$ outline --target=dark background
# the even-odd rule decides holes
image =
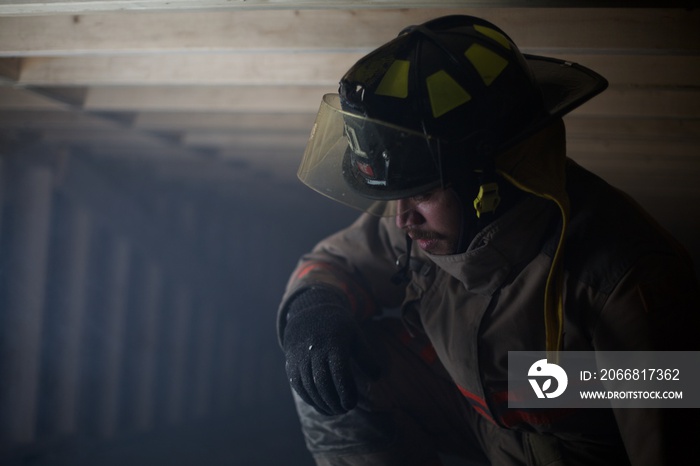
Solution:
[[[286,281],[300,255],[322,237],[352,220],[357,215],[297,183],[282,194],[265,191],[264,180],[232,180],[232,190],[220,193],[203,185],[171,185],[150,175],[149,164],[99,159],[80,153],[59,165],[38,146],[0,159],[3,174],[0,256],[0,412],[0,465],[227,464],[256,465],[309,463],[284,372],[283,357],[276,340],[275,315]]]

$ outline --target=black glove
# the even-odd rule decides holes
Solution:
[[[379,376],[380,368],[372,358],[372,353],[362,335],[358,324],[352,316],[346,299],[336,292],[321,288],[309,288],[294,298],[289,307],[286,326],[283,333],[282,343],[286,359],[286,371],[292,387],[303,400],[315,408],[320,414],[331,415],[346,413],[357,405],[358,398],[357,389],[353,372],[353,366],[357,367],[373,379]]]

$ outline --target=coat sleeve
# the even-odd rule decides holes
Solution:
[[[286,321],[286,314],[289,304],[299,292],[310,287],[324,287],[343,294],[347,299],[356,318],[362,320],[378,313],[381,308],[394,307],[401,304],[405,291],[405,286],[394,284],[391,279],[398,269],[396,265],[397,258],[406,252],[404,234],[393,223],[393,218],[372,216],[364,213],[350,226],[320,241],[309,253],[302,256],[289,280],[278,311],[277,325],[278,337],[281,337]]]
[[[655,255],[643,259],[631,269],[610,295],[603,309],[593,335],[595,349],[601,351],[700,351],[700,295],[696,274],[686,259],[671,255]],[[700,437],[700,429],[697,420],[700,410],[676,408],[660,409],[651,408],[639,409],[615,409],[615,416],[627,451],[633,466],[650,465],[681,464],[692,454]]]

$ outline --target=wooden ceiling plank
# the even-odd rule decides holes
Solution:
[[[0,83],[3,82],[14,83],[19,79],[21,66],[21,59],[16,57],[10,57],[8,58],[0,58]]]
[[[571,115],[582,116],[602,116],[659,118],[688,119],[700,119],[700,89],[672,89],[611,87],[598,96],[573,111]]]
[[[207,147],[255,147],[267,149],[272,148],[289,147],[304,148],[308,139],[308,135],[304,134],[296,134],[292,135],[283,133],[267,132],[246,133],[216,132],[204,132],[190,131],[183,134],[182,143],[188,146]]]
[[[700,80],[700,54],[689,55],[681,54],[675,55],[671,50],[664,54],[631,54],[605,53],[601,54],[557,53],[549,56],[581,64],[594,70],[606,78],[612,86],[661,87],[697,87]]]
[[[127,53],[155,53],[193,51],[219,51],[344,50],[367,51],[395,37],[405,26],[448,14],[476,14],[492,21],[506,31],[521,48],[553,52],[565,49],[610,51],[629,50],[652,51],[669,50],[700,51],[700,11],[679,9],[549,8],[481,8],[477,11],[467,8],[404,8],[400,9],[343,9],[299,10],[283,9],[172,13],[154,12],[150,14],[118,13],[40,16],[0,16],[0,56],[36,56]]]
[[[0,86],[0,110],[45,110],[49,111],[64,110],[70,108],[65,104],[24,89],[16,87]]]
[[[232,86],[188,87],[179,86],[155,87],[95,87],[90,89],[85,104],[86,110],[119,111],[125,110],[134,111],[175,111],[204,112],[218,111],[264,113],[317,113],[323,94],[336,91],[338,87],[308,86]]]
[[[418,18],[425,19],[431,17],[430,10],[390,10],[380,15],[371,15],[371,11],[339,10],[253,10],[240,11],[134,14],[92,14],[77,16],[48,16],[0,17],[0,41],[4,54],[17,56],[63,54],[109,53],[178,52],[184,51],[279,50],[299,49],[304,50],[343,49],[357,47],[368,48],[392,38],[402,27]],[[379,16],[390,21],[400,21],[401,25],[391,29],[391,24],[380,24]],[[354,28],[347,27],[350,22]]]
[[[697,176],[683,176],[683,174],[662,175],[651,173],[647,175],[639,175],[623,169],[618,171],[607,171],[599,175],[609,183],[622,190],[628,193],[634,197],[641,194],[657,195],[661,189],[668,195],[672,195],[685,196],[685,198],[691,197],[700,201],[700,184],[697,183]],[[589,166],[588,169],[595,173],[597,168]],[[685,205],[699,206],[698,202]]]
[[[130,85],[138,84],[159,85],[290,85],[335,85],[350,66],[362,57],[360,53],[302,53],[298,54],[282,53],[211,53],[189,54],[177,54],[113,56],[29,57],[23,59],[20,73],[17,77],[20,83],[26,85]]]
[[[160,11],[234,10],[251,9],[328,9],[370,8],[453,7],[544,7],[551,6],[568,7],[585,6],[592,7],[601,6],[605,7],[626,6],[630,3],[623,0],[561,0],[557,1],[547,0],[421,0],[245,0],[102,0],[5,0],[0,7],[0,14],[5,15],[70,14],[83,12]],[[636,0],[634,6],[658,7],[687,6],[682,0]]]
[[[210,86],[206,87],[186,86],[164,86],[160,87],[138,86],[106,86],[90,88],[85,100],[85,108],[89,110],[134,111],[177,111],[210,112],[215,111],[266,113],[316,113],[323,94],[337,92],[337,86]],[[700,90],[692,89],[630,88],[611,87],[602,94],[573,111],[571,115],[584,116],[609,117],[613,116],[659,118],[685,118],[696,119],[700,117]]]
[[[15,80],[24,85],[196,85],[335,85],[343,75],[363,54],[354,52],[320,53],[202,53],[114,56],[29,57],[22,59],[21,71],[15,71]],[[604,76],[613,84],[626,84],[640,86],[696,86],[700,75],[700,55],[606,55],[563,53],[552,56],[590,67]],[[3,62],[11,59],[0,59],[0,76]]]
[[[642,169],[649,168],[661,171],[668,170],[681,172],[684,170],[693,171],[700,174],[700,156],[697,152],[692,150],[693,145],[688,144],[684,145],[680,144],[672,145],[665,152],[663,147],[669,144],[658,144],[647,149],[641,150],[632,145],[625,145],[617,141],[598,141],[594,144],[572,143],[567,151],[569,156],[575,160],[588,163],[595,163],[600,166],[617,167],[627,166],[631,169]]]
[[[219,129],[223,130],[256,131],[300,132],[308,134],[313,124],[315,117],[315,112],[299,113],[226,113],[204,112],[198,113],[195,118],[188,114],[172,112],[142,112],[135,117],[134,126],[140,128],[153,130],[173,128],[183,130],[207,129],[212,130]]]
[[[689,140],[700,141],[700,119],[649,118],[631,117],[611,117],[603,118],[579,116],[574,114],[564,118],[568,139],[598,139],[603,138],[665,141],[663,140]]]
[[[42,141],[53,143],[93,144],[97,145],[126,146],[137,146],[145,148],[149,148],[156,147],[165,148],[171,145],[171,141],[165,138],[161,138],[152,134],[130,131],[127,129],[95,129],[91,131],[58,129],[45,129],[42,133]]]
[[[183,131],[206,130],[218,130],[248,132],[252,131],[280,133],[308,133],[313,125],[315,113],[266,114],[250,113],[198,113],[194,119],[189,113],[175,112],[143,112],[135,116],[133,126],[145,131],[174,130]],[[678,139],[695,141],[700,139],[700,119],[687,119],[619,118],[615,117],[601,118],[572,115],[565,117],[567,135],[570,140],[585,139],[619,139],[650,140],[661,141]],[[36,111],[28,110],[0,110],[0,127],[29,127],[68,128],[78,126],[88,128],[115,128],[116,123],[85,113],[53,109]]]
[[[40,110],[42,111],[22,110],[5,110],[0,112],[0,127],[7,128],[38,129],[62,129],[79,128],[83,130],[104,129],[114,129],[119,127],[116,123],[81,112],[70,111]]]

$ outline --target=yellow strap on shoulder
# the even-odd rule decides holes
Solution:
[[[516,180],[508,174],[501,171],[498,172],[518,188],[542,198],[549,200],[555,203],[561,212],[562,222],[559,240],[553,257],[552,262],[545,286],[544,307],[544,315],[547,361],[553,363],[559,363],[559,352],[562,348],[564,311],[563,294],[563,264],[564,246],[569,218],[569,209],[568,198],[562,198],[543,192],[534,190]]]

